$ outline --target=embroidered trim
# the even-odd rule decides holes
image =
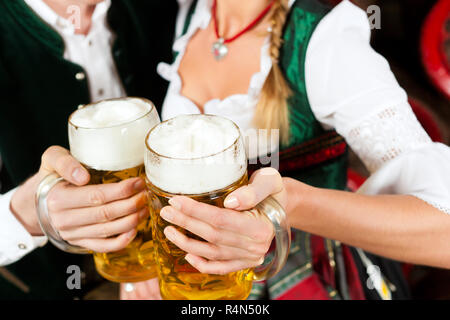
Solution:
[[[431,140],[418,121],[411,109],[407,103],[400,105],[387,108],[367,118],[356,127],[349,132],[347,141],[350,146],[364,163],[370,172],[375,172],[385,163],[393,159],[406,152],[426,143],[430,143]]]
[[[279,161],[280,165],[279,170],[282,174],[286,172],[303,169],[320,164],[329,160],[335,159],[347,152],[347,145],[344,139],[334,131],[330,131],[318,137],[296,146],[284,150],[279,153]],[[258,164],[250,163],[248,167],[249,175],[264,166]]]

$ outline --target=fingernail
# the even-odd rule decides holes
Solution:
[[[144,189],[145,185],[144,181],[141,179],[139,179],[139,180],[135,182],[133,187],[136,192],[140,191]]]
[[[227,208],[237,208],[239,205],[238,199],[234,196],[230,196],[226,198],[224,202],[224,206]]]
[[[170,207],[164,207],[160,212],[160,216],[165,220],[171,222],[173,219],[173,212],[172,212]]]
[[[172,206],[177,210],[181,211],[181,207],[182,207],[180,202],[177,199],[173,198],[172,198],[168,201],[171,206]]]
[[[174,232],[170,227],[166,227],[164,230],[164,233],[167,238],[173,238],[174,234]]]
[[[80,168],[76,168],[73,172],[72,175],[73,179],[78,183],[83,183],[88,179],[88,175],[87,175],[86,171]]]

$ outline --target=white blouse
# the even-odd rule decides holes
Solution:
[[[416,196],[444,212],[450,215],[450,147],[440,143],[433,143],[419,123],[408,104],[407,95],[397,82],[385,58],[374,51],[370,45],[370,28],[366,12],[345,0],[338,5],[322,19],[313,34],[307,50],[305,78],[308,97],[314,115],[325,129],[335,129],[363,161],[372,174],[358,192],[371,195],[380,194],[406,194]],[[193,0],[179,0],[180,10],[177,25],[178,35],[172,49],[180,53],[172,65],[161,63],[158,67],[159,74],[170,82],[169,88],[162,110],[162,119],[168,119],[180,114],[196,114],[200,112],[196,105],[186,97],[181,95],[182,82],[178,73],[178,69],[190,39],[200,28],[204,29],[210,24],[212,0],[199,0],[186,35],[180,36],[187,12]],[[205,113],[223,116],[233,120],[244,132],[252,128],[252,122],[259,94],[272,65],[268,52],[269,37],[263,45],[259,71],[252,76],[247,94],[236,94],[222,100],[216,99],[207,102],[204,106]]]

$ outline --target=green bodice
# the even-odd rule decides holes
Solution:
[[[298,0],[293,5],[286,22],[283,36],[284,42],[280,52],[281,57],[280,61],[280,65],[293,93],[288,102],[289,108],[290,131],[291,137],[289,145],[283,148],[288,148],[294,146],[299,145],[323,135],[325,131],[315,117],[312,111],[307,95],[305,77],[305,64],[307,48],[312,35],[315,29],[323,17],[330,11],[330,7],[317,0]],[[318,187],[334,189],[344,189],[346,185],[346,155],[316,166],[294,172],[289,173],[290,176],[308,184]]]

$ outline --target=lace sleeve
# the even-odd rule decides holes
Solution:
[[[405,104],[395,106],[384,109],[365,119],[358,125],[349,131],[346,140],[353,150],[363,162],[370,172],[375,172],[384,164],[402,154],[431,142],[431,140],[417,120],[409,105]]]

